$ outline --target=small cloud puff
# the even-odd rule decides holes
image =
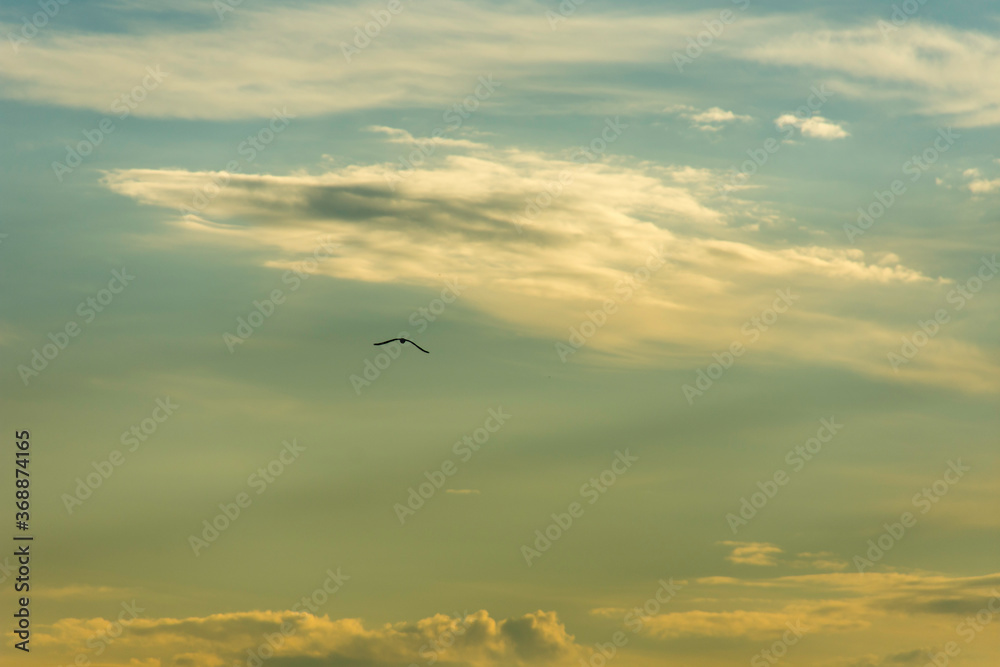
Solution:
[[[732,563],[759,566],[777,566],[776,556],[782,552],[781,548],[769,543],[724,541],[720,545],[734,547],[727,559]]]
[[[963,171],[963,176],[968,179],[973,179],[965,185],[972,194],[988,194],[1000,189],[1000,178],[994,179],[985,178],[982,173],[978,168],[970,168]]]
[[[807,118],[802,118],[793,114],[783,114],[774,121],[779,130],[788,127],[798,128],[803,137],[816,138],[827,140],[839,139],[849,136],[848,132],[839,124],[819,115],[812,116]]]
[[[700,111],[694,107],[686,105],[675,105],[664,109],[665,112],[676,113],[682,117],[690,120],[693,127],[699,130],[713,132],[720,130],[725,124],[737,121],[748,122],[752,120],[752,116],[736,114],[732,111],[726,110],[719,107],[714,107]]]

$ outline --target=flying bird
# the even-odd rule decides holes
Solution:
[[[397,341],[401,343],[409,343],[413,345],[423,352],[429,354],[429,352],[421,347],[417,344],[411,340],[404,338],[394,338],[382,342],[376,343],[373,345],[378,346]]]

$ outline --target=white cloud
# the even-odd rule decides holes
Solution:
[[[19,52],[0,50],[0,93],[4,98],[84,108],[106,113],[113,100],[138,84],[147,65],[160,65],[170,77],[133,111],[139,116],[225,119],[268,116],[276,105],[303,116],[377,107],[428,106],[445,109],[474,90],[478,77],[494,72],[506,88],[489,103],[504,106],[517,97],[519,109],[543,114],[580,106],[581,100],[607,114],[663,109],[664,91],[622,77],[567,76],[568,67],[596,63],[622,68],[637,64],[666,62],[713,13],[577,13],[555,32],[533,7],[430,0],[410,5],[381,30],[368,47],[347,62],[340,46],[352,42],[355,28],[371,20],[369,11],[385,5],[241,6],[220,23],[212,11],[189,4],[195,29],[132,22],[132,33],[88,33],[51,24]],[[831,31],[821,26],[805,31],[801,14],[744,17],[730,26],[711,57],[825,70],[838,77],[827,82],[837,93],[874,101],[895,99],[907,102],[901,110],[948,117],[961,126],[1000,124],[1000,90],[981,82],[1000,79],[1000,39],[984,33],[915,21],[886,37],[873,24]],[[709,132],[746,117],[712,106],[697,127]],[[808,136],[830,137],[834,129],[813,122]],[[595,52],[594,43],[614,43],[616,49]],[[0,34],[18,30],[19,24],[0,24]]]
[[[753,118],[748,115],[740,115],[730,111],[724,110],[718,107],[713,107],[705,111],[691,115],[691,120],[697,123],[723,123],[732,122],[737,120],[744,121],[749,121]]]
[[[987,194],[995,191],[1000,190],[1000,178],[995,179],[980,179],[972,181],[968,185],[968,189],[975,194]]]
[[[872,101],[901,100],[900,111],[947,117],[958,126],[972,127],[1000,124],[1000,88],[983,83],[1000,79],[1000,38],[985,33],[913,21],[904,28],[886,35],[875,25],[834,30],[819,28],[813,30],[789,29],[782,33],[767,34],[758,44],[745,43],[740,52],[742,56],[765,63],[824,70],[842,76],[828,82],[830,88],[840,94]]]
[[[803,118],[797,116],[793,114],[784,114],[775,119],[775,125],[780,129],[787,127],[793,127],[798,128],[803,136],[829,140],[848,137],[849,133],[841,126],[819,115]]]
[[[0,97],[90,109],[106,114],[114,99],[138,86],[147,65],[158,66],[169,75],[133,112],[137,116],[221,119],[267,117],[276,106],[301,117],[367,108],[428,107],[446,109],[475,91],[479,78],[494,74],[502,92],[486,103],[499,105],[516,94],[530,112],[553,112],[553,96],[540,103],[528,103],[542,93],[564,93],[575,97],[564,103],[578,109],[578,96],[615,100],[615,113],[624,113],[632,106],[662,107],[662,92],[651,93],[613,77],[567,76],[567,67],[589,63],[612,65],[668,61],[671,52],[698,24],[695,15],[577,14],[557,31],[551,31],[541,6],[505,6],[449,0],[407,3],[361,52],[346,60],[342,45],[353,45],[356,27],[372,21],[370,10],[385,10],[385,3],[343,4],[318,3],[295,7],[242,4],[220,23],[213,11],[191,17],[192,28],[133,22],[129,33],[93,33],[64,29],[55,21],[16,54],[11,48],[0,49]],[[20,29],[20,24],[0,24],[0,35]],[[614,50],[594,50],[597,43],[614,43]]]
[[[894,374],[884,358],[913,327],[909,320],[897,322],[873,309],[859,320],[857,303],[887,299],[930,299],[938,282],[882,253],[869,260],[860,249],[764,243],[744,222],[753,211],[737,201],[721,201],[707,171],[642,163],[630,166],[620,160],[580,164],[566,158],[515,149],[470,149],[466,155],[436,155],[422,167],[398,172],[392,165],[344,166],[316,174],[271,175],[236,174],[200,215],[174,216],[174,225],[193,240],[271,248],[266,266],[284,270],[312,251],[316,235],[326,233],[345,251],[322,264],[321,271],[332,277],[380,283],[402,283],[439,289],[443,274],[472,287],[462,301],[526,334],[563,342],[588,311],[614,298],[621,306],[576,358],[595,362],[690,367],[741,338],[741,325],[773,300],[778,287],[810,294],[755,344],[754,361],[777,360],[832,364],[888,379],[942,383],[972,391],[996,391],[1000,374],[979,348],[940,335],[904,373]],[[159,169],[127,169],[107,173],[106,186],[143,204],[179,209],[219,174]],[[641,285],[634,275],[654,254],[662,254],[664,266]],[[527,203],[537,200],[545,204],[528,211]],[[741,228],[729,226],[738,214]]]
[[[691,125],[699,130],[712,132],[719,131],[726,124],[738,121],[743,122],[753,121],[750,115],[742,115],[717,107],[701,110],[688,105],[672,105],[663,110],[669,113],[675,113],[691,121]]]
[[[409,132],[405,130],[383,126],[370,126],[366,128],[370,131],[387,135],[389,141],[393,143],[401,143],[414,145],[418,143],[416,138]],[[455,139],[442,136],[436,137],[422,138],[420,142],[432,142],[439,145],[460,148],[486,148],[485,144],[479,143],[464,139]]]
[[[992,179],[984,177],[980,169],[976,168],[970,168],[963,171],[962,175],[966,178],[972,180],[965,185],[972,194],[988,194],[1000,189],[1000,178]]]

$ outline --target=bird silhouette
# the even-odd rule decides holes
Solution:
[[[401,343],[409,343],[413,345],[418,349],[425,353],[430,353],[411,340],[404,338],[394,338],[382,342],[376,343],[373,345],[378,346],[397,341]]]

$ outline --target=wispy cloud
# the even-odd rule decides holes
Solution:
[[[731,563],[760,566],[773,566],[777,565],[776,557],[783,552],[781,548],[769,543],[722,541],[721,545],[732,547],[732,551],[727,558]]]
[[[917,113],[944,117],[958,126],[983,126],[1000,124],[1000,93],[995,86],[984,86],[982,82],[996,80],[1000,75],[1000,39],[988,33],[914,21],[902,29],[886,35],[873,22],[863,26],[834,29],[818,26],[815,30],[796,28],[784,34],[771,34],[758,44],[746,44],[741,50],[741,55],[761,62],[824,71],[840,76],[829,81],[830,87],[839,93],[871,103],[899,102],[898,113]]]
[[[718,107],[712,107],[703,111],[688,105],[672,105],[663,110],[669,113],[675,113],[691,121],[691,126],[702,131],[713,132],[719,131],[727,124],[738,122],[749,122],[753,120],[751,116],[738,114]]]
[[[414,145],[419,141],[409,132],[405,130],[383,126],[370,126],[366,128],[370,131],[383,134],[387,136],[387,141],[394,143],[400,143]],[[479,143],[464,139],[457,139],[441,136],[439,137],[420,138],[420,142],[431,142],[443,146],[458,148],[488,148],[485,144]]]
[[[373,40],[375,44],[347,62],[342,49],[355,39],[354,28],[372,20],[373,5],[315,3],[294,7],[241,5],[220,24],[210,4],[189,8],[184,27],[134,21],[128,33],[93,33],[64,29],[54,23],[18,55],[8,48],[0,50],[1,94],[5,98],[106,111],[111,101],[135,85],[133,79],[148,65],[159,65],[171,78],[134,113],[141,116],[220,119],[266,117],[274,107],[285,107],[302,117],[358,109],[418,106],[441,108],[468,94],[478,78],[503,65],[504,78],[525,102],[541,92],[561,92],[598,99],[614,89],[620,105],[636,97],[662,108],[662,96],[617,83],[616,78],[566,77],[566,66],[598,62],[605,66],[668,60],[672,45],[683,41],[697,17],[643,13],[578,14],[560,30],[552,32],[542,9],[444,0],[408,4]],[[553,102],[524,106],[518,113],[550,112]],[[594,43],[616,43],[616,49],[596,53]],[[3,35],[21,26],[0,23]]]
[[[775,245],[728,221],[749,214],[738,202],[721,202],[703,170],[607,160],[581,164],[570,159],[527,150],[474,148],[466,155],[440,155],[396,181],[397,171],[392,165],[347,166],[315,175],[236,174],[200,216],[173,216],[179,229],[221,242],[273,248],[268,267],[288,269],[308,249],[305,239],[324,232],[350,251],[323,263],[319,270],[332,277],[371,282],[435,286],[443,272],[475,287],[464,301],[522,332],[561,340],[582,314],[618,291],[630,290],[635,298],[587,346],[621,363],[683,365],[731,345],[748,313],[747,300],[772,295],[776,285],[811,292],[810,299],[755,347],[758,356],[816,362],[816,345],[826,350],[824,361],[888,379],[899,379],[883,361],[884,355],[912,325],[883,318],[873,311],[866,320],[858,321],[856,305],[841,303],[846,292],[861,300],[916,290],[927,297],[943,283],[905,265],[893,254],[867,258],[862,250],[820,246]],[[967,391],[995,391],[1000,375],[975,346],[941,337],[921,355],[906,379],[958,386]],[[179,209],[214,175],[181,170],[127,169],[107,173],[106,186],[144,204]],[[568,176],[566,189],[523,229],[515,223],[527,197]],[[662,248],[668,267],[640,291],[628,286],[629,277],[650,253]]]

